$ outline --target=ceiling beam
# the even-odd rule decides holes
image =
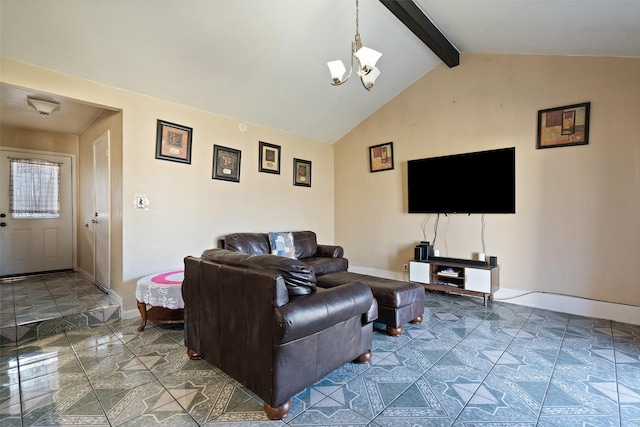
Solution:
[[[394,15],[435,53],[449,68],[459,65],[459,52],[436,27],[420,8],[415,4],[413,0],[380,0]]]

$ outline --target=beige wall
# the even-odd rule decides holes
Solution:
[[[122,283],[112,283],[112,288],[123,298],[124,310],[135,310],[135,283],[140,277],[154,272],[181,267],[185,255],[199,255],[204,249],[213,247],[221,236],[235,231],[261,231],[313,229],[322,243],[334,243],[334,205],[333,146],[280,131],[246,123],[246,132],[239,129],[240,120],[223,117],[164,101],[120,90],[3,58],[0,65],[2,82],[60,95],[122,111],[122,193],[119,204],[122,208]],[[191,165],[155,159],[156,129],[157,118],[193,128],[192,161]],[[234,183],[211,179],[214,144],[242,150],[240,183]],[[258,141],[279,145],[282,149],[281,175],[258,172]],[[312,188],[293,186],[293,157],[312,161]],[[133,202],[136,194],[144,194],[150,201],[149,210],[135,210]]]
[[[433,240],[434,217],[406,214],[406,162],[410,159],[513,146],[517,149],[517,213],[513,215],[485,215],[486,254],[499,256],[502,286],[528,291],[541,290],[628,304],[640,304],[637,280],[640,275],[640,140],[640,59],[631,59],[463,54],[459,68],[436,67],[333,146],[247,123],[246,132],[240,131],[238,121],[3,59],[1,81],[109,107],[122,113],[100,119],[80,139],[81,176],[87,164],[86,148],[106,127],[121,133],[121,183],[115,186],[114,217],[120,216],[122,240],[112,253],[120,252],[121,272],[112,272],[115,291],[123,297],[125,310],[134,310],[135,281],[148,273],[181,266],[183,257],[213,246],[218,238],[229,232],[305,229],[317,230],[321,242],[343,244],[352,266],[399,274],[413,254],[413,246],[421,239]],[[589,145],[535,150],[537,110],[587,101],[591,101],[591,129]],[[467,258],[482,249],[480,215],[441,218],[437,244],[444,255]],[[194,128],[191,165],[154,159],[157,118]],[[241,183],[211,180],[213,144],[242,150]],[[389,141],[394,143],[395,170],[369,174],[368,146]],[[258,173],[258,140],[282,146],[281,175]],[[292,159],[296,157],[313,161],[313,186],[308,188],[292,186]],[[134,210],[134,195],[143,193],[150,201],[149,211]],[[79,205],[86,211],[86,183],[82,182]],[[478,179],[478,191],[490,191],[490,184]],[[437,180],[452,177],[434,177],[434,187],[425,189],[436,195]]]
[[[79,139],[77,135],[73,135],[22,129],[3,125],[0,129],[0,146],[6,147],[27,149],[41,151],[64,153],[78,155],[79,147]]]
[[[539,290],[626,304],[639,304],[640,242],[640,59],[462,54],[460,66],[452,69],[440,64],[335,144],[335,178],[336,182],[335,239],[344,246],[352,265],[384,272],[400,272],[404,263],[413,257],[413,246],[422,239],[433,241],[435,216],[407,214],[406,189],[406,162],[411,159],[516,146],[516,215],[485,215],[486,254],[497,256],[501,264],[501,286],[528,291]],[[589,145],[536,150],[537,110],[591,101]],[[468,259],[482,250],[481,215],[441,217],[436,245],[443,255]],[[368,173],[368,146],[389,141],[394,143],[395,170],[391,171]],[[433,184],[425,187],[425,193],[437,197],[438,180],[455,179],[455,170],[448,176],[433,176]],[[481,191],[491,191],[491,183],[478,178],[477,182],[469,182]]]

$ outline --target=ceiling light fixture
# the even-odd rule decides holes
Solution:
[[[374,66],[378,60],[382,55],[381,53],[369,48],[362,46],[359,30],[359,1],[356,0],[356,30],[355,39],[352,43],[351,56],[351,64],[349,73],[345,79],[343,79],[346,68],[341,60],[335,60],[327,63],[332,77],[332,85],[336,86],[344,83],[351,77],[353,69],[353,59],[355,56],[358,60],[358,69],[357,73],[360,78],[363,85],[369,92],[372,88],[377,77],[381,74],[379,69]]]
[[[40,100],[33,98],[28,98],[28,102],[31,106],[35,108],[38,113],[42,116],[47,116],[60,107],[59,103]]]

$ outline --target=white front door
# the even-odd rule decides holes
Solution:
[[[68,154],[46,153],[24,150],[1,148],[0,154],[0,276],[6,276],[59,270],[74,269],[73,253],[74,243],[73,212],[73,156]],[[13,183],[13,191],[11,180],[23,178],[32,173],[35,175],[40,166],[30,162],[34,160],[49,162],[45,166],[60,165],[51,169],[59,170],[59,178],[48,188],[42,188],[35,178],[31,184],[24,184]],[[26,194],[25,185],[29,185],[32,199],[36,201],[36,206],[32,212],[11,212],[12,206],[14,211],[25,211],[18,205],[16,193],[21,192]],[[40,211],[40,200],[50,196],[50,191],[57,191],[58,209],[47,208],[46,214]],[[11,193],[15,201],[11,203]],[[14,173],[11,173],[12,161]]]
[[[107,291],[110,287],[110,187],[109,132],[107,132],[93,142],[94,152],[94,192],[95,196],[94,205],[94,215],[92,222],[94,229],[94,276],[95,284]]]

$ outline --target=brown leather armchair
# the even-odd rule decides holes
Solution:
[[[357,282],[330,289],[316,288],[313,269],[297,260],[270,255],[248,255],[220,249],[205,251],[203,258],[185,257],[185,276],[182,288],[185,305],[185,343],[191,358],[203,358],[250,389],[264,401],[265,412],[270,419],[281,419],[290,411],[291,397],[347,362],[354,361],[366,364],[371,358],[373,322],[377,317],[377,304],[368,286]]]

